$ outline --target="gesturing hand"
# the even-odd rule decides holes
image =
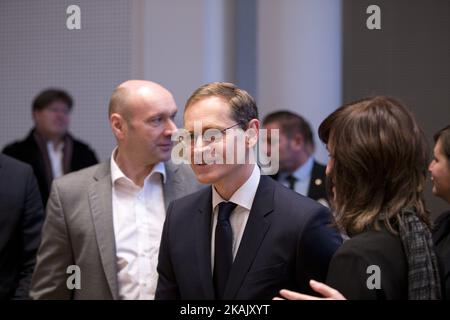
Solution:
[[[280,297],[275,297],[274,300],[285,300],[283,299],[292,300],[346,300],[346,298],[338,291],[328,286],[323,283],[312,280],[310,280],[309,284],[314,291],[321,294],[324,297],[317,297],[296,292],[284,289],[280,291]]]

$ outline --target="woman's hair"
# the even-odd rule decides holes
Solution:
[[[368,228],[379,228],[382,221],[390,232],[397,233],[398,216],[404,208],[414,209],[421,220],[428,223],[427,213],[423,196],[427,173],[428,149],[423,133],[410,112],[396,100],[386,97],[374,97],[361,100],[340,107],[326,118],[319,127],[319,138],[327,144],[332,158],[333,167],[329,178],[334,187],[333,207],[336,212],[336,223],[351,236],[357,234]]]
[[[436,144],[438,140],[440,140],[442,148],[443,153],[447,159],[449,166],[450,164],[450,125],[449,125],[439,131],[434,135],[434,140]]]

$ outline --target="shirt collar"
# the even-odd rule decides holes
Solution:
[[[307,161],[295,171],[292,174],[293,176],[297,178],[298,181],[301,181],[308,180],[310,177],[314,163],[314,161],[313,157],[309,157]]]
[[[54,146],[54,142],[50,140],[48,140],[47,143],[47,147],[49,152],[56,153],[61,153],[64,147],[64,142],[62,141],[58,144],[56,148]]]
[[[231,197],[229,201],[234,203],[248,210],[250,210],[252,206],[255,195],[259,184],[260,178],[260,170],[258,166],[254,164],[254,168],[251,175],[243,185],[239,188],[235,192]],[[214,186],[212,186],[212,199],[213,209],[222,202],[227,202],[220,195],[216,190]]]
[[[113,151],[111,157],[110,163],[111,169],[111,177],[113,185],[117,180],[121,178],[125,178],[126,180],[131,181],[123,172],[119,167],[115,160],[115,156],[117,152],[117,146]],[[155,164],[152,170],[149,174],[145,179],[146,180],[150,177],[155,173],[160,173],[163,179],[163,183],[166,183],[166,171],[165,166],[163,162],[157,162],[159,163]]]

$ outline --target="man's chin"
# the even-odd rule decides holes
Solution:
[[[171,153],[170,151],[168,152],[162,152],[158,153],[158,154],[155,160],[156,160],[155,163],[162,162],[166,162],[170,160],[171,158]]]
[[[209,179],[206,177],[201,175],[197,175],[196,177],[198,182],[202,184],[212,184],[215,182],[211,179]]]
[[[51,136],[58,137],[62,137],[66,135],[67,134],[67,130],[57,129],[50,131]]]
[[[205,184],[212,184],[216,180],[215,178],[213,165],[203,164],[195,164],[191,166],[199,182]]]

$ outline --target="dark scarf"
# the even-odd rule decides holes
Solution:
[[[430,300],[441,299],[441,290],[437,259],[435,253],[431,234],[428,228],[419,218],[414,210],[408,209],[404,209],[399,216],[399,233],[407,259],[408,265],[408,299],[413,300]]]

